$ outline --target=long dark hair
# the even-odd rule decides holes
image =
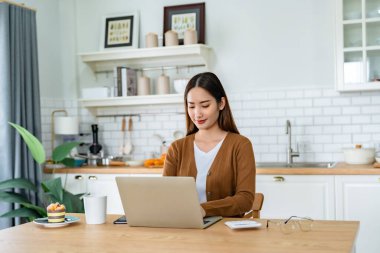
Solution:
[[[205,72],[196,75],[190,79],[186,87],[184,94],[184,102],[186,114],[186,120],[187,134],[185,135],[190,135],[199,131],[199,130],[190,118],[188,114],[188,105],[187,96],[190,90],[196,87],[203,88],[213,96],[218,104],[222,101],[222,97],[226,98],[225,99],[225,105],[223,109],[219,113],[218,121],[218,125],[222,130],[230,132],[239,134],[239,132],[234,121],[225,90],[217,76],[213,73],[209,72]]]

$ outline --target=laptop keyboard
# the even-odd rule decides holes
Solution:
[[[209,220],[203,220],[204,225],[210,222]]]

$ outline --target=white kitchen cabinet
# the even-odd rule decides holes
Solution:
[[[281,175],[277,176],[273,175],[256,175],[256,192],[262,192],[264,195],[264,202],[261,213],[260,212],[262,218],[287,218],[293,215],[310,217],[314,219],[324,219],[333,220],[335,217],[334,176],[304,175]]]
[[[380,253],[380,242],[379,238],[380,232],[380,217],[379,213],[380,207],[380,176],[360,176],[356,175],[354,176],[336,176],[336,200],[337,210],[336,215],[338,220],[356,220],[360,221],[360,227],[356,245],[356,253]]]
[[[336,36],[337,86],[337,90],[342,91],[379,90],[380,90],[380,0],[336,0]]]

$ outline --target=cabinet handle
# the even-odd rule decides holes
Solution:
[[[97,177],[95,176],[89,176],[88,179],[91,180],[97,180]]]
[[[275,176],[274,178],[273,176],[273,181],[277,182],[281,182],[285,181],[285,178],[281,176]]]
[[[82,180],[83,178],[83,176],[81,175],[76,175],[75,178],[77,180]]]

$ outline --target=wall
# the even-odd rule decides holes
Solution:
[[[334,2],[327,0],[308,0],[270,1],[250,0],[227,1],[209,0],[206,3],[206,44],[210,45],[213,50],[214,64],[211,69],[218,74],[229,92],[239,92],[254,91],[258,88],[264,87],[334,87]],[[151,1],[147,0],[133,1],[112,0],[108,1],[94,0],[76,0],[76,8],[78,29],[77,44],[78,53],[99,51],[102,19],[106,14],[128,12],[139,10],[140,14],[140,48],[145,46],[144,38],[146,33],[151,32],[162,33],[163,7],[173,5],[183,4],[200,1],[179,0]],[[82,87],[112,84],[112,76],[94,75],[87,66],[79,62],[78,66],[79,82]]]
[[[380,92],[371,92],[351,93],[342,95],[329,88],[301,89],[282,88],[284,89],[264,89],[255,92],[233,93],[229,97],[236,122],[240,132],[252,141],[257,161],[262,162],[268,161],[273,162],[286,160],[287,135],[285,135],[285,123],[288,118],[292,124],[293,149],[298,142],[301,156],[294,161],[344,161],[342,147],[347,147],[354,143],[361,143],[367,146],[374,146],[380,144]],[[184,115],[178,113],[184,112],[183,105],[171,105],[173,106],[130,107],[127,112],[141,114],[141,119],[133,117],[133,125],[132,140],[134,147],[132,159],[144,159],[153,152],[159,153],[160,141],[154,134],[160,134],[170,143],[173,139],[173,132],[179,130],[185,132],[185,126]],[[98,122],[100,130],[100,142],[105,148],[106,154],[116,155],[120,154],[120,146],[122,145],[121,118],[93,118],[86,109],[81,109],[80,114],[84,122],[81,127],[83,131],[89,131],[91,123]],[[65,106],[73,112],[77,109],[76,101],[56,101],[47,101],[52,110],[55,106]],[[102,109],[99,115],[113,113],[126,113],[124,108]],[[46,125],[50,118],[46,117]]]

